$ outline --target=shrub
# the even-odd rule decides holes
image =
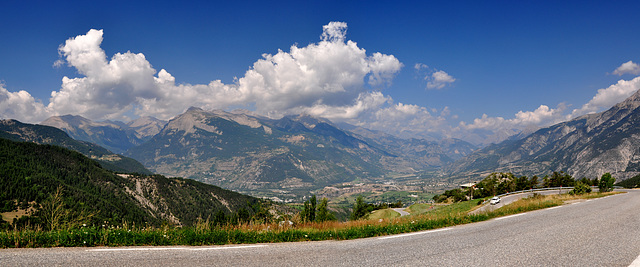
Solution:
[[[579,181],[579,183],[578,181],[571,192],[570,190],[570,194],[575,195],[581,195],[586,193],[590,193],[592,191],[590,186],[584,183]]]
[[[599,184],[599,191],[602,192],[607,192],[612,190],[614,182],[615,182],[615,178],[612,177],[610,173],[605,173],[601,178]]]

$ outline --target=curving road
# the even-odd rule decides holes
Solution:
[[[629,266],[634,262],[640,266],[640,231],[640,191],[630,191],[629,193],[521,214],[499,218],[488,221],[454,227],[407,234],[346,241],[333,241],[246,245],[191,247],[78,248],[22,249],[10,249],[0,250],[0,265],[7,266],[176,266],[347,266]]]
[[[405,208],[395,208],[391,209],[394,210],[394,211],[399,213],[401,217],[402,216],[406,216],[411,214],[410,213],[406,211],[405,212]]]
[[[492,205],[488,202],[484,204],[479,208],[469,213],[474,214],[483,212],[490,211],[497,209],[505,205],[507,205],[519,199],[531,196],[535,194],[546,195],[550,195],[568,193],[572,189],[558,189],[560,190],[555,190],[535,191],[503,196],[498,204]]]

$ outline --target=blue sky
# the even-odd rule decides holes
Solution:
[[[604,110],[639,89],[637,64],[640,60],[640,21],[637,17],[640,1],[597,2],[581,1],[434,1],[398,2],[378,1],[317,1],[276,3],[228,1],[217,3],[138,2],[48,1],[9,1],[0,3],[0,76],[4,96],[0,96],[0,116],[37,123],[48,116],[75,113],[94,119],[132,119],[137,116],[150,115],[167,119],[178,114],[191,104],[211,108],[246,108],[265,115],[276,116],[304,112],[408,137],[412,136],[429,138],[456,137],[480,143],[532,126],[544,126],[590,112]],[[292,44],[301,49],[322,44],[323,27],[331,22],[345,22],[342,46],[353,40],[357,46],[353,52],[366,50],[366,57],[353,60],[367,60],[366,71],[355,68],[337,68],[336,73],[320,77],[311,76],[301,80],[280,74],[273,84],[255,89],[255,82],[246,75],[265,54],[276,55],[280,49],[285,57],[290,54]],[[58,50],[71,38],[88,35],[90,29],[103,30],[97,52],[103,51],[107,63],[118,53],[132,55],[143,54],[152,72],[113,80],[103,71],[77,85],[102,91],[87,100],[71,94],[51,105],[51,91],[66,91],[62,78],[84,78],[89,76],[67,58],[73,54],[71,45],[66,55]],[[135,79],[157,78],[163,68],[174,80],[170,87],[156,89],[152,81],[139,82]],[[384,81],[372,82],[374,53],[382,53],[388,61],[380,71]],[[200,94],[195,98],[159,101],[159,94]],[[356,76],[356,81],[332,82],[340,73]],[[285,90],[272,87],[288,82],[297,85]],[[128,97],[156,101],[128,101],[111,103]],[[291,89],[311,92],[293,98]],[[216,80],[221,80],[218,86],[196,89]],[[97,99],[105,99],[105,108],[89,102]],[[344,66],[345,62],[321,61],[330,66]],[[36,104],[31,103],[20,91],[26,91]],[[328,54],[333,47],[315,51]],[[233,94],[217,93],[222,87]],[[347,92],[335,93],[334,85]],[[268,79],[269,69],[259,75]],[[436,80],[435,73],[440,73],[442,80]],[[246,84],[237,85],[245,76]]]

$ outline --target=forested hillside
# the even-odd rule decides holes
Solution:
[[[24,141],[42,144],[47,144],[56,145],[79,152],[86,156],[98,161],[102,167],[113,171],[125,173],[130,173],[134,172],[138,173],[151,174],[144,166],[135,160],[121,155],[115,154],[108,150],[98,145],[88,142],[75,140],[59,129],[51,126],[28,124],[13,120],[2,120],[0,123],[0,137],[16,141]]]
[[[60,210],[60,223],[68,223],[123,224],[121,223],[159,225],[165,223],[177,225],[192,225],[198,218],[224,220],[244,220],[257,213],[264,212],[258,199],[190,180],[175,178],[170,179],[159,175],[150,176],[142,175],[117,175],[103,168],[96,162],[77,152],[53,145],[42,145],[26,142],[17,142],[0,138],[0,207],[0,213],[22,210],[30,210],[30,215],[15,219],[4,218],[19,225],[41,225],[48,228],[56,210]]]

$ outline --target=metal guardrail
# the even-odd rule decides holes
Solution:
[[[529,192],[542,191],[560,190],[565,189],[573,189],[573,187],[551,187],[549,188],[540,188],[525,190],[510,192],[504,193],[506,194],[496,195],[499,197],[516,194]]]

